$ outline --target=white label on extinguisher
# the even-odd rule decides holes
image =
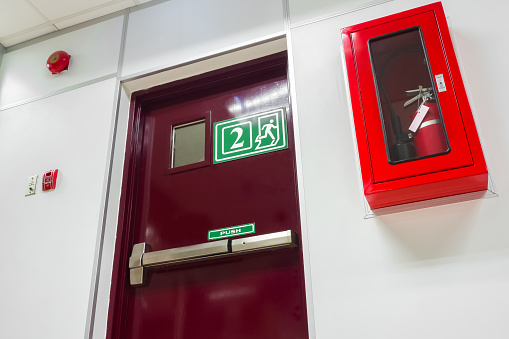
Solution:
[[[446,91],[446,87],[444,78],[443,74],[437,74],[439,75],[435,75],[436,82],[437,86],[438,92],[442,92]]]
[[[423,120],[426,114],[429,109],[429,107],[423,104],[424,105],[421,105],[416,114],[409,128],[409,130],[415,133],[419,127],[419,126]]]

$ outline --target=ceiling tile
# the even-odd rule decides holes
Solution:
[[[49,24],[37,27],[28,31],[10,36],[7,38],[0,38],[0,42],[3,46],[8,47],[12,46],[19,43],[30,40],[37,37],[53,32],[58,31],[53,25]]]
[[[31,28],[46,22],[32,7],[23,0],[1,0],[0,21],[0,38],[8,36],[17,32]]]
[[[121,10],[135,5],[133,0],[123,0],[119,2],[118,1],[111,4],[108,4],[89,11],[84,12],[84,13],[57,20],[53,22],[58,29],[62,29],[68,27],[96,18],[112,13],[116,12]]]
[[[111,2],[117,2],[119,1],[101,0],[64,0],[66,1],[58,0],[29,0],[35,6],[50,20],[54,20],[78,13],[82,11],[90,9],[97,6],[105,4]]]

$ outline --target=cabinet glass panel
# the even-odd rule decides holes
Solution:
[[[377,97],[382,127],[384,132],[387,159],[390,164],[395,164],[435,156],[449,152],[450,148],[445,127],[443,123],[442,114],[436,93],[436,88],[429,64],[425,47],[419,26],[386,35],[373,38],[368,41],[370,57],[376,85]]]

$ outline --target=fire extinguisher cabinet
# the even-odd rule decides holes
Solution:
[[[458,65],[441,2],[428,5],[346,28],[342,30],[343,45],[365,196],[372,209],[466,193],[487,190],[488,173],[476,128]]]

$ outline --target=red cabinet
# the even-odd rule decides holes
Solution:
[[[436,3],[342,29],[342,34],[362,175],[365,196],[372,209],[471,192],[487,190],[488,174],[480,143],[454,51],[441,3]]]

